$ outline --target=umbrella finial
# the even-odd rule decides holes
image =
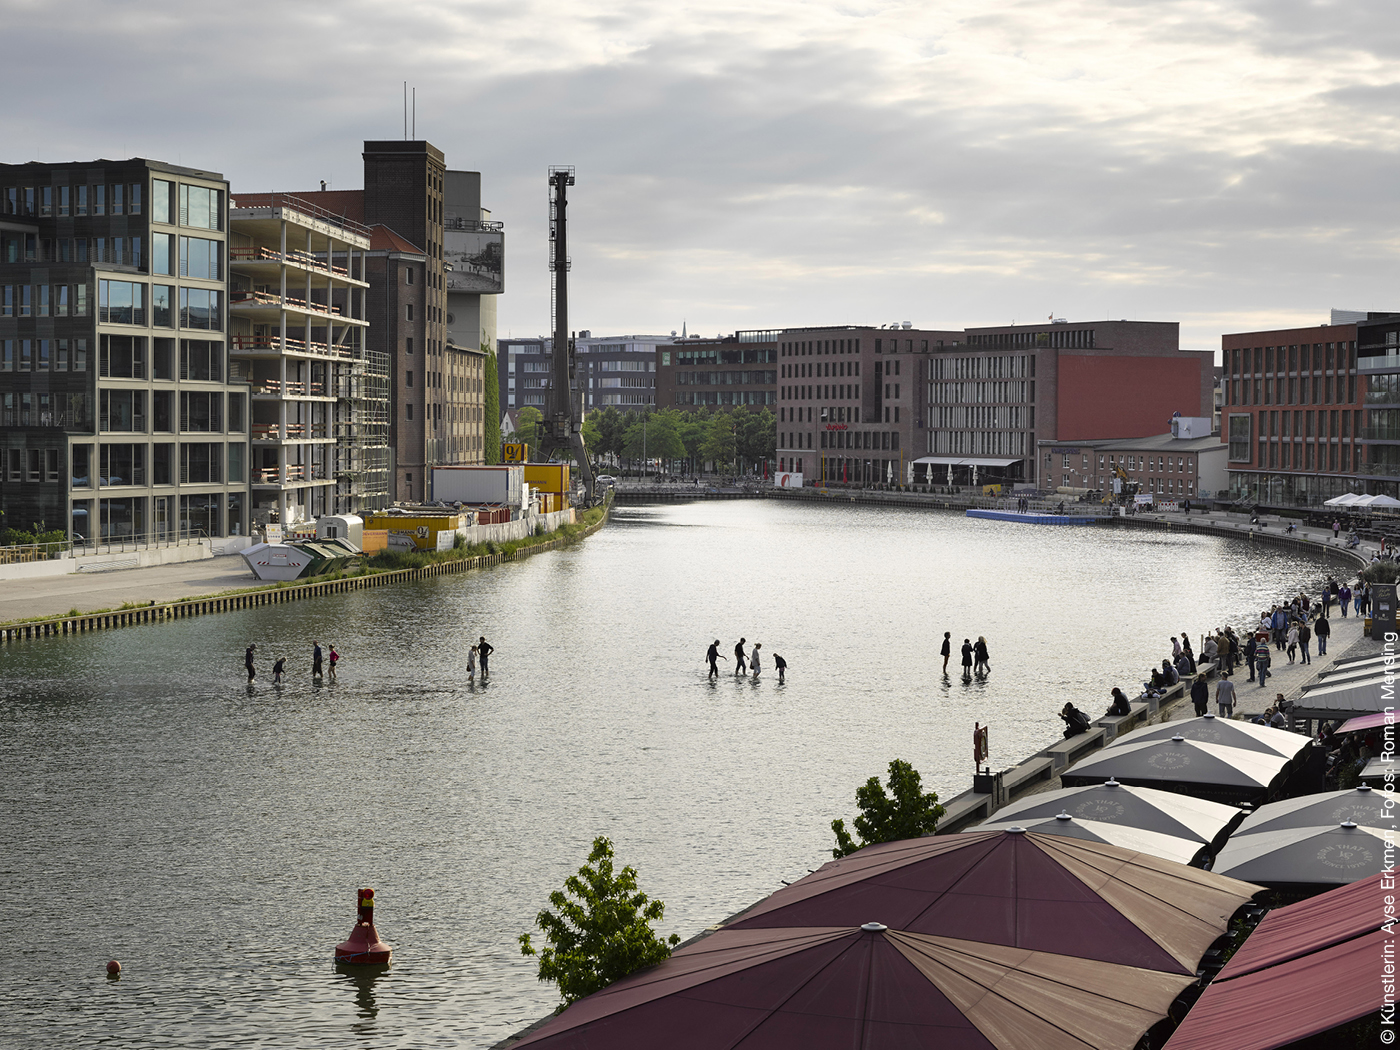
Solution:
[[[1214,720],[1216,717],[1216,715],[1212,713],[1207,713],[1201,717],[1205,719],[1210,720]]]
[[[885,925],[877,922],[867,922],[860,927],[862,931],[877,933],[886,931],[889,928]]]
[[[1056,815],[1056,821],[1069,821],[1073,819],[1069,813],[1062,811]]]
[[[1341,821],[1340,827],[1346,829],[1354,829],[1358,827],[1356,823],[1350,820]]]
[[[1360,784],[1356,789],[1356,791],[1365,793],[1369,793],[1373,790],[1371,786],[1367,784]]]
[[[1010,834],[1021,834],[1025,833],[1026,829],[1020,826],[1012,826],[1005,829],[1006,832]]]
[[[1173,742],[1184,742],[1185,738],[1180,734],[1176,734],[1171,738]]]
[[[1114,788],[1121,786],[1119,782],[1112,778],[1109,778],[1104,785],[1105,787]]]

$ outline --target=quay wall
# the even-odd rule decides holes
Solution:
[[[522,548],[514,552],[483,555],[436,563],[418,568],[394,570],[338,579],[271,585],[223,596],[185,600],[147,606],[4,625],[0,625],[0,643],[141,625],[300,600],[452,574],[495,565],[559,547],[591,535],[607,524],[607,512],[600,520],[573,537],[561,537]],[[528,525],[556,520],[558,524],[567,524],[574,514],[569,510],[530,519]],[[525,538],[532,533],[527,531],[514,539]],[[511,522],[501,524],[522,525],[526,523]]]

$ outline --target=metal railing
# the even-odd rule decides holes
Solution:
[[[132,552],[144,550],[196,545],[211,538],[204,528],[185,527],[177,529],[154,530],[150,532],[129,534],[88,539],[84,538],[73,541],[71,549],[75,557]]]
[[[271,199],[270,203],[262,203],[240,206],[236,197],[230,202],[234,208],[240,210],[245,207],[250,210],[258,208],[289,208],[340,227],[344,230],[367,238],[371,235],[369,228],[362,224],[343,215],[338,215],[323,207],[289,193],[276,192],[268,195]]]
[[[38,544],[24,544],[0,547],[0,565],[18,564],[45,561],[59,558],[71,549],[72,545],[68,540],[50,543]]]

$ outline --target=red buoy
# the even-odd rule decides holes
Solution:
[[[374,891],[371,887],[358,890],[358,920],[349,938],[336,946],[334,959],[338,963],[369,965],[389,963],[393,948],[380,940],[373,921]]]

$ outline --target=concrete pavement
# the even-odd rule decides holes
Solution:
[[[0,622],[64,616],[74,609],[80,614],[118,608],[125,604],[158,604],[222,592],[268,586],[255,578],[241,557],[233,555],[169,565],[26,579],[0,581]]]

